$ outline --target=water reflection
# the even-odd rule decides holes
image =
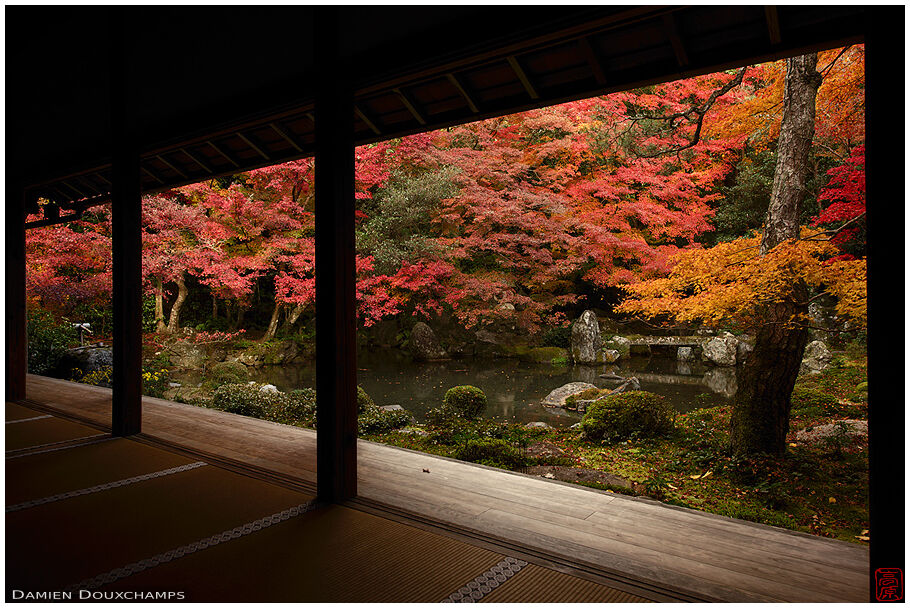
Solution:
[[[447,390],[453,386],[467,384],[478,386],[487,394],[489,404],[485,416],[523,423],[541,420],[555,426],[568,426],[581,419],[577,413],[542,407],[539,401],[552,390],[568,382],[579,381],[606,388],[616,386],[616,382],[601,377],[602,373],[638,377],[644,390],[664,395],[679,412],[725,404],[736,393],[736,369],[707,367],[698,362],[680,362],[670,358],[631,358],[616,364],[591,367],[524,363],[513,359],[473,359],[418,363],[398,351],[363,351],[358,354],[358,382],[379,405],[399,404],[423,421],[429,409],[440,404]],[[273,384],[282,390],[315,386],[315,368],[313,364],[268,367],[255,371],[252,379]]]

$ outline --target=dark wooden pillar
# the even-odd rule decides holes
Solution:
[[[6,187],[5,218],[6,259],[5,266],[5,296],[6,316],[5,320],[6,342],[6,401],[15,401],[26,398],[26,386],[27,357],[25,267],[25,201],[22,186],[15,176],[8,173]]]
[[[114,37],[111,86],[112,170],[113,341],[112,408],[112,431],[114,435],[123,436],[139,433],[141,428],[141,381],[142,315],[141,272],[142,253],[140,165],[134,118],[135,92],[130,75],[136,68],[130,65],[126,38],[128,31],[122,12],[118,12],[113,20]]]
[[[317,458],[317,491],[319,500],[337,502],[356,496],[357,489],[356,452],[357,427],[355,335],[356,329],[355,282],[353,100],[351,90],[345,81],[347,74],[340,62],[339,32],[341,26],[338,7],[317,8],[314,40],[319,71],[315,98],[316,136],[315,169],[316,211],[316,242]]]

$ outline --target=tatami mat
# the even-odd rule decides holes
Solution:
[[[43,415],[45,413],[14,403],[6,402],[5,411],[5,421],[12,421],[30,418]]]
[[[17,583],[22,588],[52,588],[72,584],[106,571],[206,537],[304,502],[312,497],[213,467],[207,466],[98,493],[76,497],[7,514],[6,524],[7,552],[7,583]]]
[[[7,506],[56,494],[77,490],[167,469],[192,462],[187,458],[126,439],[120,438],[109,441],[84,445],[68,450],[64,458],[55,452],[36,454],[9,460],[6,465],[6,502]]]
[[[596,583],[535,565],[529,564],[519,572],[507,583],[493,590],[481,600],[482,602],[505,603],[561,602],[572,603],[583,602],[618,603],[648,602],[645,599]]]
[[[6,425],[6,452],[31,448],[36,448],[64,441],[75,440],[104,434],[100,430],[73,422],[52,417]]]
[[[343,506],[312,507],[312,496],[127,439],[113,439],[56,451],[26,455],[6,460],[7,488],[6,540],[7,558],[7,600],[13,590],[40,591],[86,590],[98,592],[137,591],[181,592],[183,601],[266,602],[427,602],[456,601],[473,593],[491,601],[641,601],[633,596],[442,535]],[[98,432],[54,417],[7,425],[8,441],[11,427],[25,427],[14,445],[41,445]],[[33,417],[33,411],[20,411],[7,405],[7,415]]]

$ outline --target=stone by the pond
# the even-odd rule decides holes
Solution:
[[[576,364],[587,365],[596,365],[598,352],[603,346],[598,320],[593,310],[585,310],[572,326],[571,337],[571,352],[573,360]]]
[[[524,428],[535,429],[551,429],[554,427],[545,422],[539,421],[535,421],[526,424]]]
[[[622,382],[626,380],[626,377],[620,376],[613,372],[601,374],[600,373],[599,378],[614,382]]]
[[[613,363],[620,359],[621,355],[620,351],[613,349],[600,349],[598,352],[598,363],[604,363],[608,364]]]
[[[823,342],[817,340],[808,344],[805,349],[803,359],[801,363],[800,373],[808,373],[819,372],[827,368],[832,359],[831,353]]]
[[[270,384],[266,384],[259,388],[259,392],[264,393],[280,393],[279,389],[274,385]]]
[[[695,359],[695,355],[693,349],[687,346],[683,346],[677,348],[677,360],[685,362],[688,361],[692,361]]]
[[[61,377],[70,378],[74,369],[80,370],[83,375],[98,371],[102,369],[113,365],[113,354],[111,348],[101,348],[93,346],[86,346],[67,350],[62,356],[58,365]]]
[[[640,381],[635,377],[629,377],[621,384],[617,387],[610,391],[611,395],[625,392],[634,391],[640,391],[641,389]]]
[[[207,360],[204,348],[194,343],[184,340],[178,340],[167,347],[167,350],[171,364],[177,367],[189,369],[202,369]]]
[[[703,358],[718,366],[736,366],[737,347],[738,341],[732,334],[725,332],[724,333],[708,341],[703,348]]]
[[[832,439],[839,437],[843,437],[853,442],[861,441],[867,439],[868,435],[868,425],[867,421],[861,420],[842,420],[829,424],[825,424],[807,428],[796,433],[796,437],[797,441],[808,443],[817,443]]]
[[[752,342],[744,336],[737,340],[737,351],[736,356],[738,364],[743,364],[754,349]]]
[[[399,404],[389,404],[391,405],[380,406],[380,409],[386,411],[407,411]]]
[[[571,430],[580,430],[581,428],[581,423],[579,422],[577,423],[575,423],[568,428]]]
[[[431,328],[425,323],[421,321],[415,324],[411,332],[409,342],[409,349],[415,360],[422,361],[427,361],[445,359],[449,358],[446,351],[441,347],[435,334]]]
[[[584,382],[571,382],[555,389],[542,399],[541,404],[548,407],[564,407],[568,397],[593,388],[597,388],[595,385]]]
[[[182,383],[178,382],[169,382],[168,384],[170,388],[177,388],[182,387]]]
[[[614,335],[610,340],[605,343],[606,348],[614,349],[620,352],[621,356],[628,356],[630,351],[631,340],[622,336]]]

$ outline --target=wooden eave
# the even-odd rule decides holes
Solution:
[[[863,41],[865,9],[861,6],[788,6],[772,7],[744,6],[631,7],[595,20],[531,38],[479,49],[355,82],[355,141],[362,145],[469,122],[696,75],[709,73]],[[143,192],[153,193],[215,177],[312,156],[316,139],[312,98],[306,98],[279,108],[264,108],[260,114],[145,147],[141,154],[141,176]],[[47,198],[65,209],[82,209],[108,201],[110,193],[110,162],[102,162],[31,183],[26,201]]]

